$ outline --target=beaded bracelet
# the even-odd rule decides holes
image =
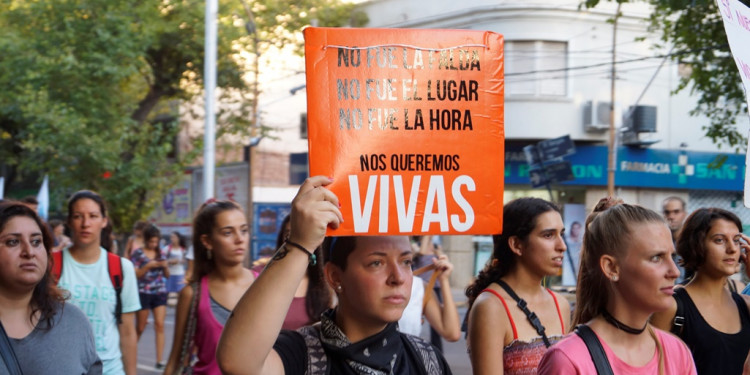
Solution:
[[[287,238],[285,241],[284,245],[291,245],[291,246],[304,252],[308,255],[309,259],[309,265],[314,266],[317,264],[317,259],[316,255],[312,252],[308,251],[306,248],[299,244],[291,241]]]

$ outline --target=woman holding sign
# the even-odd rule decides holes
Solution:
[[[412,252],[407,237],[331,237],[324,243],[326,280],[338,296],[339,306],[322,314],[320,323],[293,331],[280,331],[285,316],[278,311],[286,311],[308,266],[318,261],[311,251],[322,244],[328,227],[337,228],[343,221],[337,197],[324,187],[333,181],[328,177],[318,176],[307,179],[292,203],[291,233],[260,276],[239,302],[223,333],[217,352],[217,358],[222,370],[228,374],[367,374],[371,373],[416,374],[450,374],[450,370],[442,355],[421,339],[398,332],[397,323],[410,297]]]
[[[563,238],[564,226],[558,207],[549,202],[536,198],[520,198],[506,204],[503,210],[503,234],[493,236],[494,249],[491,263],[479,274],[475,283],[468,287],[466,292],[469,302],[467,341],[474,374],[533,374],[547,347],[560,340],[569,326],[570,308],[567,299],[541,286],[544,277],[557,274],[562,266],[563,254],[566,248]]]

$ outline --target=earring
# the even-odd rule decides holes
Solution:
[[[337,285],[336,287],[336,291],[337,293],[341,293],[342,291],[342,287],[341,285]]]
[[[618,275],[614,274],[616,275],[612,275],[611,279],[613,282],[617,282],[619,278]]]
[[[207,250],[207,259],[211,260],[212,258],[212,252],[211,250]]]

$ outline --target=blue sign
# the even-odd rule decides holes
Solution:
[[[617,151],[617,162],[615,176],[615,185],[619,187],[633,187],[667,189],[743,191],[745,166],[744,155],[723,153],[654,149],[635,149],[621,146]],[[607,165],[608,155],[606,146],[596,146],[584,145],[576,147],[576,153],[566,158],[571,162],[575,180],[562,183],[562,185],[579,186],[607,186]],[[506,145],[505,166],[505,184],[525,185],[529,183],[530,171],[522,146]],[[726,161],[718,168],[709,167],[718,159],[726,156]],[[680,154],[686,156],[686,163],[680,163]]]
[[[259,256],[265,255],[269,251],[273,252],[275,248],[276,237],[281,229],[281,224],[283,220],[291,211],[291,205],[288,203],[256,203],[253,206],[254,213],[252,247],[252,259],[258,259]]]

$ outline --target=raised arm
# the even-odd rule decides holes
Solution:
[[[280,357],[272,348],[280,332],[285,316],[279,312],[288,310],[295,292],[307,269],[309,257],[304,251],[290,245],[280,247],[270,262],[237,304],[223,331],[217,350],[217,360],[223,373],[228,374],[284,374],[284,369]],[[322,243],[328,226],[335,228],[343,221],[337,197],[324,187],[333,181],[327,177],[317,176],[306,179],[292,203],[290,241],[298,244],[311,252]]]
[[[425,290],[425,294],[431,293],[432,297],[429,299],[424,311],[425,317],[432,327],[444,338],[449,341],[454,342],[459,340],[461,335],[459,318],[456,306],[452,296],[449,280],[453,266],[448,260],[447,255],[442,255],[435,259],[436,268],[435,272],[443,271],[438,277],[441,287],[441,294],[443,302],[441,305],[436,296],[434,290]]]

